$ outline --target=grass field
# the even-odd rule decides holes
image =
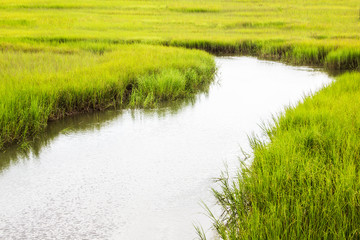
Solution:
[[[34,43],[49,46],[59,45],[70,48],[74,45],[79,45],[83,48],[103,51],[104,45],[111,44],[140,42],[202,49],[219,54],[248,54],[275,59],[279,59],[299,64],[314,64],[339,69],[359,69],[360,43],[360,21],[358,0],[339,1],[335,0],[326,1],[322,0],[268,0],[264,1],[244,0],[222,1],[218,0],[200,1],[119,1],[109,0],[105,1],[83,0],[76,1],[62,0],[3,0],[0,9],[0,48],[34,48]]]
[[[205,52],[174,47],[196,48],[215,54],[231,54],[250,55],[297,64],[315,65],[330,70],[356,71],[339,77],[333,85],[308,98],[301,105],[290,108],[266,130],[271,142],[266,144],[254,139],[253,143],[254,155],[253,165],[248,169],[243,169],[235,182],[222,180],[223,190],[215,193],[225,212],[223,218],[214,221],[214,225],[223,239],[320,239],[359,239],[360,215],[359,175],[360,105],[360,4],[358,0],[259,0],[160,1],[30,0],[2,0],[0,7],[0,147],[32,137],[44,129],[48,120],[60,118],[73,113],[105,109],[109,107],[141,107],[154,106],[160,101],[177,99],[191,95],[211,80],[215,69],[213,58]]]

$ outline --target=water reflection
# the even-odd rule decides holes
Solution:
[[[133,121],[134,120],[139,117],[152,117],[163,118],[170,115],[176,115],[183,107],[193,107],[200,95],[207,98],[209,93],[209,89],[210,85],[219,84],[215,81],[208,85],[204,86],[199,90],[198,95],[192,96],[185,99],[180,99],[175,101],[160,103],[157,108],[151,109],[133,109],[109,110],[102,112],[95,112],[79,114],[55,121],[49,122],[45,131],[41,133],[32,141],[29,144],[26,148],[22,148],[17,144],[7,147],[4,151],[0,152],[0,173],[11,165],[12,162],[15,162],[20,159],[28,159],[31,155],[38,159],[42,149],[50,145],[55,138],[62,134],[66,135],[67,134],[75,133],[100,131],[102,126],[104,126],[115,119],[120,117],[125,112],[129,113]]]
[[[145,239],[149,240],[170,239],[193,239],[196,235],[192,224],[197,221],[206,229],[211,225],[199,203],[201,199],[211,204],[212,196],[209,190],[213,186],[213,178],[217,177],[224,168],[224,161],[228,164],[230,170],[238,166],[238,158],[241,154],[240,145],[243,149],[248,150],[248,135],[252,133],[260,134],[259,122],[270,118],[272,114],[281,111],[285,105],[299,101],[305,92],[315,91],[332,80],[325,74],[307,67],[293,67],[278,63],[257,60],[253,58],[217,58],[220,84],[210,86],[208,94],[204,93],[198,95],[193,99],[164,106],[158,109],[110,111],[76,116],[49,124],[48,131],[36,141],[26,153],[20,153],[12,148],[1,155],[2,169],[0,176],[0,236],[6,239]]]

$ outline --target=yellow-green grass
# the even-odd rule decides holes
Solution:
[[[225,178],[221,180],[221,190],[213,191],[224,211],[221,219],[214,219],[214,225],[223,239],[360,239],[360,178],[359,174],[360,156],[360,73],[348,73],[340,77],[332,84],[295,107],[289,107],[285,113],[276,118],[273,125],[264,129],[270,141],[266,143],[254,138],[251,145],[254,151],[254,158],[252,164],[249,168],[243,168],[235,181]]]
[[[359,12],[360,4],[358,0],[341,1],[337,0],[267,0],[263,1],[245,0],[217,0],[199,1],[181,0],[173,1],[161,0],[139,1],[125,1],[109,0],[105,1],[89,0],[72,1],[68,0],[3,0],[0,7],[0,44],[14,45],[26,42],[40,42],[50,45],[58,44],[69,45],[79,42],[115,43],[134,42],[152,43],[202,49],[213,53],[226,54],[248,54],[287,61],[298,64],[314,64],[339,69],[359,69],[360,47],[360,19]]]
[[[214,68],[213,58],[203,52],[152,46],[161,45],[202,49],[215,54],[233,54],[252,55],[299,64],[319,65],[332,70],[360,70],[360,4],[358,0],[237,0],[179,1],[155,0],[141,1],[89,0],[1,0],[0,12],[0,146],[35,135],[43,129],[49,119],[56,119],[72,113],[106,108],[112,106],[152,106],[161,100],[169,100],[190,95],[211,78]],[[214,193],[226,211],[223,219],[215,220],[214,225],[223,239],[338,239],[359,238],[359,141],[359,114],[360,76],[358,72],[339,77],[335,83],[296,107],[288,109],[267,132],[271,141],[267,143],[253,140],[254,160],[252,167],[243,170],[235,182],[223,180],[222,190]],[[149,45],[124,45],[131,43],[140,43]]]
[[[73,113],[103,109],[116,106],[145,107],[151,107],[162,101],[172,100],[189,96],[211,81],[215,70],[215,65],[212,57],[204,52],[168,47],[144,45],[121,45],[103,54],[98,54],[79,50],[71,52],[42,51],[38,52],[8,51],[0,52],[0,148],[6,144],[21,141],[43,130],[48,120],[60,118]]]

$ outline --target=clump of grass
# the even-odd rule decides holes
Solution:
[[[331,51],[326,57],[325,62],[325,66],[330,69],[335,69],[344,70],[351,69],[356,70],[360,70],[360,50],[358,49],[336,49],[338,50]]]
[[[182,70],[176,69],[166,69],[158,73],[147,75],[142,76],[138,78],[135,84],[135,88],[132,92],[130,99],[130,106],[134,107],[138,106],[149,107],[157,106],[155,105],[160,101],[169,101],[174,100],[192,93],[194,93],[194,90],[199,89],[204,83],[210,79],[209,75],[202,76],[202,73],[191,68]]]
[[[0,27],[14,27],[29,26],[31,25],[31,21],[23,19],[14,19],[10,20],[0,20]]]
[[[172,11],[174,11],[186,13],[215,13],[221,11],[217,8],[213,8],[197,7],[170,7],[172,8],[168,8]]]
[[[205,52],[157,46],[143,45],[123,45],[102,54],[79,50],[79,53],[69,54],[55,53],[51,51],[39,52],[29,52],[10,51],[0,52],[0,148],[7,144],[23,141],[34,136],[45,128],[48,121],[61,118],[75,113],[106,109],[112,107],[151,107],[163,101],[187,97],[193,95],[197,90],[211,82],[215,69],[215,64],[213,58]]]
[[[223,215],[219,218],[213,218],[215,228],[222,239],[358,239],[360,235],[360,179],[359,175],[360,159],[360,73],[347,73],[339,77],[336,81],[313,96],[306,98],[297,107],[289,107],[286,112],[275,119],[275,124],[264,129],[270,141],[266,143],[255,138],[251,142],[254,153],[254,158],[251,167],[243,167],[236,179],[230,180],[225,174],[221,179],[220,183],[221,189],[213,192],[223,210]]]

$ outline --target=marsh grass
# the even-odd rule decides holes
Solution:
[[[304,99],[304,101],[295,107],[289,107],[285,112],[275,119],[273,124],[264,129],[269,141],[265,142],[256,138],[251,139],[251,145],[254,152],[254,157],[251,166],[242,165],[236,179],[231,179],[224,173],[219,181],[220,189],[214,190],[214,194],[224,213],[219,218],[212,215],[214,228],[222,239],[358,239],[360,234],[360,180],[359,176],[360,156],[360,73],[348,73],[339,77],[329,86],[312,96]],[[199,234],[201,239],[205,239],[204,235]]]
[[[167,1],[123,1],[111,0],[107,1],[81,0],[74,2],[67,0],[4,0],[0,7],[0,46],[5,43],[9,46],[27,43],[40,43],[45,47],[60,45],[68,50],[77,45],[102,53],[113,44],[138,43],[168,45],[202,49],[215,54],[243,54],[284,61],[296,64],[318,65],[331,69],[343,69],[347,70],[360,69],[359,64],[360,35],[359,6],[358,0],[351,0],[340,2],[336,0],[322,1],[305,0],[300,2],[296,0],[262,1],[244,0],[240,1],[234,0],[226,1],[212,0],[201,2],[187,0]]]
[[[359,0],[340,1],[336,0],[283,0],[273,1],[233,0],[227,1],[211,0],[201,3],[188,0],[166,1],[152,1],[44,0],[2,0],[0,8],[0,148],[9,143],[22,142],[43,131],[48,121],[58,119],[71,114],[115,107],[154,107],[160,102],[189,96],[208,84],[215,70],[213,58],[205,52],[156,46],[160,45],[204,50],[212,54],[249,55],[300,65],[320,66],[328,70],[360,71],[360,37]],[[359,73],[350,73],[338,78],[337,82],[294,108],[290,108],[265,131],[271,141],[267,144],[257,139],[252,141],[255,156],[253,164],[249,169],[243,168],[235,180],[220,179],[222,190],[214,192],[224,210],[222,218],[214,220],[214,225],[222,239],[338,239],[359,238],[359,122]]]
[[[102,55],[81,51],[71,54],[65,54],[50,52],[28,52],[7,51],[0,53],[0,147],[13,142],[21,142],[43,130],[49,120],[55,120],[72,114],[116,107],[153,107],[163,101],[173,100],[190,96],[202,87],[210,83],[215,71],[215,66],[212,56],[203,52],[157,46],[131,45],[123,45]]]

